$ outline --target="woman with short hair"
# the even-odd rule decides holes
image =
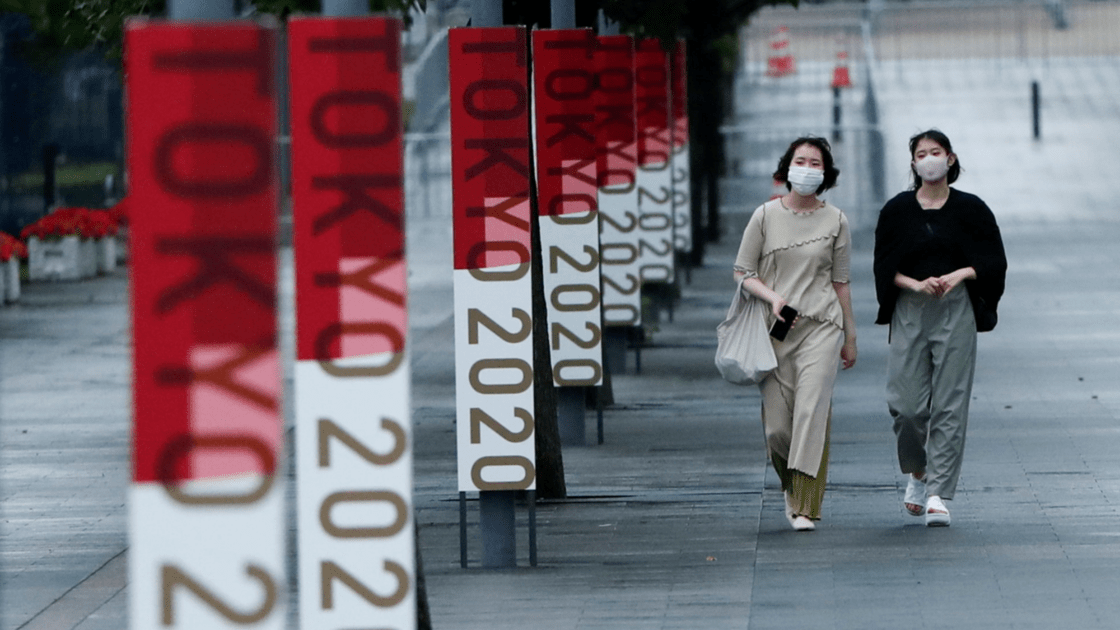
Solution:
[[[903,503],[906,511],[915,516],[924,516],[927,526],[949,526],[951,519],[945,502],[953,498],[960,476],[976,357],[976,334],[995,328],[997,307],[1005,286],[1006,259],[999,229],[991,209],[977,196],[952,188],[962,168],[947,136],[938,130],[928,130],[910,138],[911,168],[915,186],[889,200],[881,210],[875,235],[874,268],[879,309],[876,324],[890,324],[887,399],[896,438],[900,470],[909,477]]]
[[[856,328],[851,303],[849,276],[851,239],[847,219],[841,210],[817,197],[835,184],[840,171],[835,167],[828,141],[822,138],[808,136],[793,140],[780,160],[773,179],[786,185],[788,193],[757,207],[745,229],[732,274],[742,289],[770,304],[769,325],[785,319],[781,312],[787,304],[797,310],[796,322],[783,341],[772,339],[778,367],[760,383],[763,422],[770,460],[778,474],[785,496],[785,514],[794,530],[811,532],[820,518],[826,483],[832,394],[839,361],[847,369],[856,364]]]

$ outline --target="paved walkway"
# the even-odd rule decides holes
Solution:
[[[860,329],[860,364],[842,375],[836,388],[831,478],[822,524],[813,534],[794,534],[784,521],[776,478],[765,462],[756,390],[723,384],[713,368],[714,330],[728,303],[730,262],[753,200],[727,213],[727,233],[686,287],[673,322],[662,322],[642,356],[643,372],[615,375],[616,406],[607,410],[605,444],[564,450],[569,500],[538,507],[540,567],[529,569],[522,527],[520,568],[506,572],[459,568],[454,443],[454,392],[449,282],[432,279],[413,293],[416,504],[429,601],[435,628],[634,628],[1115,628],[1120,612],[1120,336],[1114,324],[1120,305],[1120,209],[1112,184],[1113,140],[1120,128],[1117,64],[1083,59],[1040,75],[1045,100],[1043,141],[1030,140],[1022,75],[992,76],[988,65],[950,64],[880,70],[880,88],[893,190],[903,187],[906,137],[922,127],[938,125],[952,137],[966,169],[958,187],[983,195],[1001,221],[1011,263],[998,329],[982,336],[965,468],[950,529],[930,530],[904,513],[883,395],[886,329],[875,325],[869,251],[856,252],[853,290]],[[127,626],[125,491],[128,483],[129,395],[127,284],[124,273],[84,283],[29,286],[21,305],[0,310],[0,629],[121,629]],[[472,563],[478,565],[478,536],[472,529]]]

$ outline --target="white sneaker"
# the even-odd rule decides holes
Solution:
[[[798,515],[793,519],[792,523],[793,529],[800,532],[803,531],[811,531],[815,530],[815,525],[812,520],[804,516]]]
[[[950,525],[951,519],[949,511],[940,497],[936,495],[931,495],[928,499],[926,506],[925,520],[928,527],[946,527]]]

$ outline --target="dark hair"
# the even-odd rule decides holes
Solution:
[[[810,145],[820,150],[824,167],[824,180],[815,193],[819,194],[833,187],[841,171],[835,167],[829,142],[824,138],[813,136],[803,136],[795,140],[790,144],[785,153],[779,161],[777,169],[772,176],[775,181],[786,183],[787,189],[791,190],[792,186],[788,183],[788,174],[796,149],[803,145]]]
[[[957,180],[962,169],[961,168],[959,157],[953,154],[951,143],[946,135],[938,129],[931,129],[920,133],[910,138],[909,145],[911,157],[911,170],[913,177],[913,187],[915,190],[921,188],[923,181],[916,171],[913,166],[913,158],[918,145],[921,140],[926,139],[933,141],[939,145],[949,154],[954,156],[954,162],[949,168],[947,176],[947,180],[950,185]]]

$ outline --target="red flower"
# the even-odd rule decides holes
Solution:
[[[27,252],[26,247],[21,241],[6,233],[0,231],[0,262],[7,262],[13,257],[24,259],[27,257]]]
[[[127,207],[128,197],[126,196],[119,201],[116,205],[108,210],[109,213],[119,227],[127,226],[128,220],[128,212]]]
[[[62,237],[74,235],[84,238],[101,238],[117,233],[117,222],[108,211],[94,211],[84,208],[71,207],[73,208],[60,208],[30,225],[25,227],[21,232],[21,237],[26,239],[34,236],[42,239],[54,237]]]

